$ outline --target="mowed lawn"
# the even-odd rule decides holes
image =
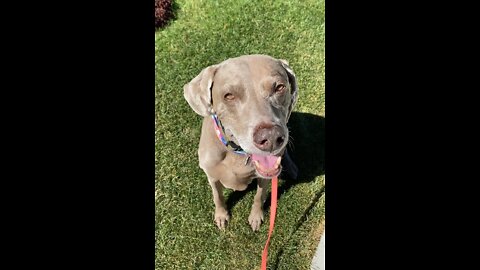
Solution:
[[[268,267],[272,269],[310,269],[310,263],[318,243],[324,217],[324,128],[325,106],[324,93],[325,85],[324,72],[325,66],[324,1],[309,0],[305,1],[256,1],[234,0],[213,1],[199,0],[183,0],[175,2],[176,18],[165,28],[155,32],[156,112],[156,141],[155,166],[156,174],[155,269],[260,269],[261,253],[267,237],[269,220],[269,210],[265,214],[266,219],[259,232],[253,233],[247,221],[253,199],[255,183],[245,192],[224,191],[231,214],[231,219],[225,231],[219,231],[213,222],[214,206],[210,187],[203,172],[198,166],[197,150],[201,126],[201,118],[192,111],[183,97],[183,85],[191,80],[206,66],[217,63],[229,58],[247,54],[267,54],[277,58],[287,59],[296,74],[299,87],[299,100],[290,121],[290,128],[293,141],[292,157],[300,169],[299,180],[281,179],[275,230],[270,244]]]

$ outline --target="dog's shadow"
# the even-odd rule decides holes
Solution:
[[[283,171],[279,178],[283,180],[279,186],[278,193],[279,198],[292,187],[300,183],[305,183],[313,181],[316,177],[325,173],[324,165],[325,163],[325,118],[314,114],[295,112],[293,111],[288,124],[290,132],[290,141],[288,145],[287,150],[291,158],[298,168],[298,174],[295,180],[288,171]],[[233,192],[228,197],[226,203],[229,212],[247,193],[256,189],[256,181],[253,181],[246,190]],[[270,195],[269,194],[263,208],[267,210],[270,205]]]

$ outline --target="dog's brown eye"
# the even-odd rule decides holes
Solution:
[[[230,93],[228,93],[224,95],[224,99],[230,101],[235,99],[235,96],[232,94]]]
[[[282,84],[278,84],[275,88],[275,93],[280,94],[284,92],[285,92],[286,87],[284,87],[286,86]]]

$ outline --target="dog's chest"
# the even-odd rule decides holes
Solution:
[[[255,177],[255,170],[248,159],[247,156],[237,154],[230,152],[226,155],[224,162],[231,171],[239,178],[250,178]]]
[[[230,182],[236,182],[236,184],[242,186],[242,187],[237,186],[236,188],[231,187],[236,190],[242,190],[244,186],[248,185],[256,176],[255,170],[252,165],[248,161],[246,156],[233,153],[229,152],[226,156],[223,162],[225,166],[231,173],[234,179],[221,179]],[[229,183],[232,184],[234,183]]]

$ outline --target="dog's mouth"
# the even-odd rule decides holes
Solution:
[[[282,157],[281,156],[269,155],[263,155],[253,154],[251,155],[252,163],[253,163],[257,173],[262,177],[265,178],[271,178],[275,177],[279,175],[281,171],[281,161]]]

